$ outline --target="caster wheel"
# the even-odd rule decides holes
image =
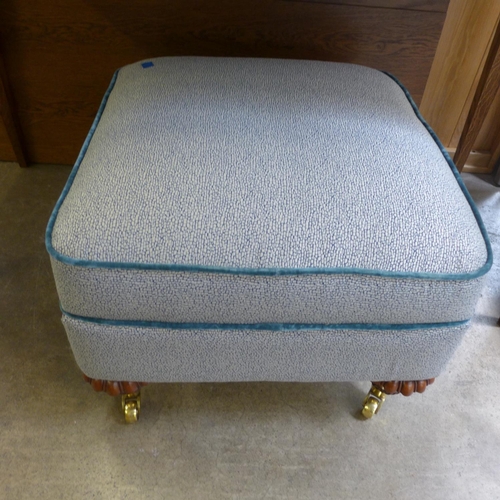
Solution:
[[[140,411],[140,392],[132,394],[127,394],[122,396],[122,408],[124,412],[125,422],[129,424],[136,423],[139,417]]]
[[[126,403],[124,407],[124,414],[126,423],[136,423],[139,417],[139,410],[136,403]]]
[[[369,419],[379,412],[380,408],[385,400],[385,394],[379,389],[373,386],[370,390],[363,403],[363,407],[361,411],[362,415],[367,419]]]
[[[374,398],[370,396],[365,399],[364,404],[362,411],[362,415],[367,419],[371,418],[378,412],[380,405],[380,401],[379,401]]]

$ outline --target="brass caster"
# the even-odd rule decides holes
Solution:
[[[132,423],[136,423],[139,417],[140,411],[140,403],[141,399],[140,395],[140,391],[134,393],[122,395],[122,410],[123,408],[126,423],[130,424]]]
[[[380,408],[385,400],[385,395],[383,391],[372,385],[370,390],[363,403],[362,415],[367,419],[369,419],[379,412]]]

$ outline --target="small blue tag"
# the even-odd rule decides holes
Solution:
[[[147,62],[142,63],[142,67],[144,68],[148,68],[154,66],[153,62],[149,61]]]

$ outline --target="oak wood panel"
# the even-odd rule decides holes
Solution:
[[[472,171],[476,173],[491,173],[494,169],[500,158],[500,92],[497,91],[484,120],[483,124],[473,145],[473,152],[469,155],[464,171]],[[457,125],[454,135],[451,142],[452,145],[457,145],[467,117],[467,113],[470,108],[474,94],[472,91],[476,89],[478,82],[475,82],[472,89],[464,110]],[[481,153],[484,157],[480,169],[474,166],[473,169],[466,167],[474,165],[473,156]],[[487,51],[484,56],[485,61],[488,53]]]
[[[465,164],[463,168],[462,172],[479,174],[486,173],[490,173],[491,171],[490,167],[489,167],[492,155],[489,151],[483,151],[473,150],[469,155]],[[456,148],[452,147],[445,148],[452,158],[456,152]]]
[[[407,86],[417,102],[421,99],[445,17],[445,13],[412,10],[276,0],[221,0],[217,2],[141,0],[118,1],[76,0],[69,2],[65,0],[4,0],[0,5],[0,41],[18,106],[28,154],[33,161],[70,164],[74,162],[115,68],[146,58],[165,55],[196,55],[299,58],[358,63],[392,72]],[[0,158],[6,155],[0,144]]]
[[[495,32],[495,28],[490,34],[490,38],[484,49],[478,69],[464,104],[460,117],[457,122],[450,142],[450,146],[457,147],[465,125],[469,111],[473,101],[477,87],[485,65],[488,54],[489,54]],[[491,120],[484,124],[482,130],[479,135],[474,146],[477,149],[489,149],[490,138],[488,137],[492,132],[490,129],[486,130],[486,127],[492,126]],[[486,143],[488,146],[484,147]],[[497,117],[496,121],[499,121]],[[500,11],[498,15],[500,16]]]
[[[500,160],[500,126],[495,129],[497,134],[494,138],[492,142],[490,151],[491,155],[488,165],[488,173],[492,173]],[[499,183],[498,176],[498,172],[496,182]]]
[[[492,103],[479,133],[474,144],[474,149],[479,150],[491,150],[496,139],[500,132],[500,92],[498,92]]]
[[[448,12],[420,108],[423,115],[439,137],[445,146],[456,147],[473,96],[485,61],[485,55],[492,38],[496,23],[500,15],[500,2],[487,0],[450,0]],[[461,123],[459,131],[456,127]]]
[[[497,24],[494,36],[484,65],[482,71],[468,114],[454,157],[454,161],[460,172],[469,154],[473,147],[475,142],[500,86],[500,25]]]

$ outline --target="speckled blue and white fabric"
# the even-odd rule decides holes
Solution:
[[[450,162],[398,82],[383,73],[355,65],[288,60],[176,57],[152,59],[152,65],[133,64],[118,70],[67,185],[48,225],[47,241],[63,311],[83,318],[127,321],[145,336],[154,331],[133,322],[156,322],[230,324],[409,324],[442,323],[443,328],[459,328],[453,323],[470,319],[492,258],[487,237],[477,213]],[[84,327],[71,327],[82,336],[90,335],[87,320]],[[349,333],[331,336],[332,342],[344,342]],[[376,342],[388,344],[390,336],[379,335]],[[95,326],[114,335],[117,327]]]
[[[268,276],[125,269],[86,268],[84,273],[81,268],[54,260],[52,264],[63,310],[79,316],[103,318],[107,319],[176,322],[241,323],[317,323],[322,324],[358,322],[371,323],[429,323],[463,321],[471,318],[483,283],[483,278],[468,280],[449,280],[401,278],[347,274],[315,274]]]
[[[101,324],[77,319],[64,315],[63,320],[77,362],[84,373],[93,378],[109,380],[138,380],[146,382],[302,381],[413,380],[432,378],[439,375],[459,344],[467,328],[467,324],[439,328],[378,330],[374,329],[289,329],[280,331],[261,329],[179,329]]]

